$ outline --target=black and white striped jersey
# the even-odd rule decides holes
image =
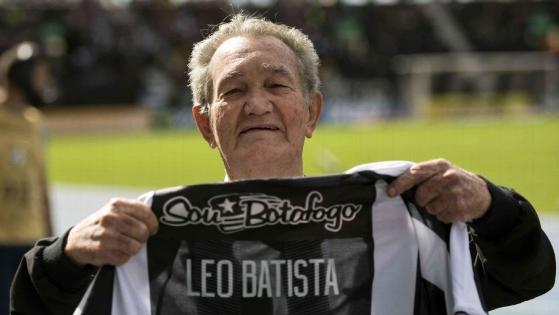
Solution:
[[[287,179],[252,180],[220,184],[198,185],[162,190],[144,195],[142,200],[151,205],[160,223],[160,230],[129,262],[116,268],[103,267],[73,314],[135,314],[139,315],[184,314],[370,314],[390,315],[486,314],[480,299],[473,271],[466,225],[461,223],[450,225],[441,223],[415,204],[412,191],[391,199],[385,194],[388,183],[411,166],[410,162],[383,162],[358,166],[341,175]]]

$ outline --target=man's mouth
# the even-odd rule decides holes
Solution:
[[[251,126],[243,128],[239,134],[241,135],[244,134],[252,132],[265,131],[279,131],[279,128],[273,125],[254,125],[256,126]]]

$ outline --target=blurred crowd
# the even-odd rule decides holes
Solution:
[[[393,98],[397,91],[396,74],[392,60],[395,55],[452,51],[453,47],[440,35],[422,4],[367,5],[353,6],[334,1],[267,1],[268,6],[255,6],[248,1],[240,8],[223,1],[128,1],[126,7],[107,7],[108,1],[21,1],[0,5],[0,52],[22,40],[32,40],[41,44],[50,59],[55,80],[45,96],[48,104],[67,106],[86,104],[140,104],[153,108],[189,106],[191,101],[186,81],[185,67],[193,43],[201,39],[208,30],[208,24],[217,24],[231,13],[243,10],[260,14],[273,20],[298,27],[310,36],[316,46],[323,64],[322,73],[326,95],[335,94],[337,83],[354,80],[374,80],[382,85],[385,98]],[[559,5],[558,1],[547,1],[476,2],[444,4],[474,51],[551,51],[559,54]]]

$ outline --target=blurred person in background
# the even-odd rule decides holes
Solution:
[[[195,45],[190,62],[190,82],[194,98],[193,114],[200,132],[211,148],[219,150],[226,173],[226,181],[275,177],[304,177],[302,153],[305,140],[313,135],[321,113],[323,101],[319,88],[318,70],[319,61],[312,42],[298,30],[256,18],[236,14],[229,22],[220,25],[207,39]],[[479,260],[473,266],[485,308],[490,309],[521,302],[546,292],[553,286],[555,275],[555,257],[549,241],[540,227],[536,211],[523,197],[511,190],[497,186],[485,179],[442,159],[419,163],[408,169],[389,186],[387,194],[394,197],[415,187],[416,203],[444,223],[467,222],[471,229]],[[148,205],[137,201],[115,199],[59,237],[41,240],[25,257],[12,288],[12,314],[71,314],[79,303],[100,265],[120,266],[137,253],[150,236],[158,231],[158,222]],[[391,263],[383,266],[374,265],[378,274],[395,272]],[[403,290],[417,279],[394,284]],[[445,311],[438,309],[437,314]]]
[[[52,234],[49,213],[49,204],[45,174],[44,153],[42,144],[41,115],[36,107],[42,105],[41,94],[49,81],[48,66],[40,57],[38,46],[30,42],[24,42],[5,52],[0,58],[0,69],[2,77],[2,86],[0,90],[0,284],[0,314],[8,314],[9,289],[13,276],[22,257],[32,246],[35,241]]]

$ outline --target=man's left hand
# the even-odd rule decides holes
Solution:
[[[416,164],[394,180],[388,188],[388,196],[394,197],[417,185],[415,199],[418,205],[425,208],[430,213],[434,215],[441,221],[446,223],[461,222],[467,222],[483,216],[489,208],[491,203],[491,197],[485,181],[475,174],[460,168],[443,159],[437,159]]]

